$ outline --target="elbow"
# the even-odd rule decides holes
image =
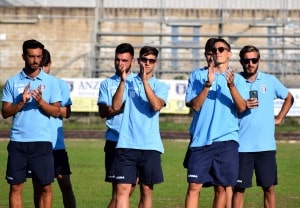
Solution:
[[[245,112],[247,109],[247,102],[245,99],[243,103],[242,101],[242,104],[238,105],[237,111],[239,114]]]
[[[60,106],[57,106],[55,110],[54,112],[53,110],[53,114],[50,116],[54,116],[52,117],[58,118],[60,115],[61,117]]]
[[[7,119],[9,116],[4,113],[2,113],[2,117],[5,119]]]
[[[200,110],[201,106],[197,105],[196,106],[194,102],[191,102],[189,106],[193,111],[198,112]]]
[[[165,108],[166,104],[165,102],[161,100],[160,102],[154,103],[153,102],[152,107],[153,111],[158,112],[156,111],[160,111],[164,106]]]
[[[246,111],[247,109],[246,105],[245,107],[240,108],[238,109],[238,113],[242,113]]]
[[[156,112],[161,110],[163,108],[161,107],[157,107],[159,106],[155,107],[155,106],[151,109],[154,109],[152,110]]]
[[[291,96],[291,105],[295,104],[294,103],[294,99],[293,95],[289,95]]]
[[[104,112],[99,112],[100,119],[101,118],[103,119],[107,117],[107,114],[103,113]]]
[[[113,112],[114,111],[119,111],[121,108],[115,105],[112,105]],[[101,115],[100,116],[101,118]]]
[[[238,111],[238,115],[239,114],[243,113],[246,109],[238,109],[237,113]]]
[[[201,109],[200,108],[192,106],[191,105],[192,110],[196,112],[197,112]]]
[[[66,119],[70,118],[71,114],[71,108],[68,106],[66,109],[66,113],[65,117]]]
[[[10,116],[7,112],[2,109],[1,113],[3,118],[6,119]]]
[[[111,107],[113,111],[117,112],[115,111],[121,111],[122,108],[123,110],[125,103],[119,104],[113,102]]]
[[[71,112],[67,112],[67,113],[65,117],[66,119],[70,118],[71,114]]]

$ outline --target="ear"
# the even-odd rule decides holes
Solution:
[[[25,56],[26,55],[22,54],[22,58],[25,62]]]
[[[232,51],[228,52],[228,58],[229,60],[232,56],[232,52],[230,52]]]

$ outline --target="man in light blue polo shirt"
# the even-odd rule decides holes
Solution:
[[[117,202],[116,207],[130,208],[130,203],[129,199],[131,190],[131,184],[135,184],[137,175],[139,176],[139,183],[145,198],[140,201],[139,207],[152,207],[152,200],[154,184],[163,183],[163,176],[161,164],[161,155],[164,151],[159,129],[159,117],[160,111],[166,104],[168,93],[168,86],[154,77],[154,71],[157,61],[158,51],[155,47],[145,46],[140,49],[138,61],[140,68],[139,74],[127,82],[126,70],[122,70],[121,80],[117,90],[113,98],[113,109],[120,110],[125,104],[123,117],[121,125],[115,161],[116,165],[116,176],[115,180],[117,184]]]
[[[128,43],[121,43],[116,47],[115,52],[115,57],[114,61],[115,67],[115,73],[113,76],[102,81],[99,89],[98,106],[99,114],[101,118],[106,118],[106,123],[107,129],[105,135],[106,140],[104,149],[105,153],[105,166],[106,172],[105,181],[112,183],[112,196],[108,206],[108,208],[115,208],[116,204],[116,183],[114,182],[115,176],[114,158],[115,158],[117,142],[119,138],[119,132],[123,116],[124,105],[120,110],[115,111],[112,107],[112,100],[121,80],[121,70],[125,70],[126,74],[126,80],[128,81],[132,79],[136,75],[131,71],[134,64],[134,49],[132,45]],[[133,192],[135,187],[134,183],[131,191]]]
[[[275,186],[277,183],[277,168],[275,154],[276,156],[275,124],[280,124],[287,114],[293,103],[293,96],[283,84],[274,76],[264,73],[258,71],[260,59],[260,52],[255,46],[247,45],[242,48],[239,55],[241,64],[243,68],[242,76],[246,85],[245,91],[248,93],[247,106],[247,111],[240,115],[239,124],[240,128],[239,133],[240,144],[239,149],[239,174],[234,191],[233,207],[243,207],[244,203],[244,195],[245,189],[252,186],[252,180],[253,170],[255,170],[257,185],[262,187],[264,194],[264,207],[276,207],[275,190]],[[281,110],[274,120],[274,99],[284,99]]]
[[[55,177],[59,185],[62,195],[64,207],[72,208],[76,208],[76,201],[72,186],[70,177],[71,173],[70,165],[66,148],[64,136],[63,125],[63,118],[69,118],[71,114],[71,107],[72,103],[70,97],[70,88],[67,83],[67,82],[61,79],[57,78],[59,84],[61,95],[61,99],[60,116],[56,118],[51,116],[51,126],[50,124],[53,143],[54,170]],[[49,74],[51,66],[51,57],[50,52],[46,49],[44,49],[43,54],[43,58],[41,64],[43,71]],[[39,194],[36,185],[35,181],[33,181],[34,187],[34,194],[35,204],[38,208],[38,198]]]
[[[23,43],[23,59],[26,65],[21,72],[7,80],[3,90],[2,105],[2,115],[4,118],[13,117],[10,137],[10,141],[8,145],[8,155],[6,177],[7,181],[10,185],[9,201],[10,207],[22,207],[22,190],[23,184],[26,180],[27,172],[29,168],[32,172],[32,177],[38,182],[41,194],[39,201],[39,206],[52,207],[52,189],[51,184],[54,179],[54,173],[53,168],[54,164],[52,152],[52,142],[50,124],[50,116],[57,117],[61,114],[59,111],[61,96],[59,86],[56,79],[46,73],[39,67],[43,56],[44,45],[36,40],[28,40]]]
[[[214,61],[210,63],[207,70],[196,70],[192,72],[189,78],[186,94],[186,105],[193,109],[192,134],[190,145],[190,156],[186,164],[188,169],[187,180],[189,184],[186,196],[185,207],[198,207],[199,195],[204,183],[209,183],[214,186],[215,194],[214,207],[225,207],[226,203],[226,190],[235,184],[238,172],[238,113],[243,112],[246,108],[246,102],[240,94],[238,89],[242,88],[242,77],[234,72],[229,66],[229,61],[232,55],[230,44],[223,39],[215,39],[213,45],[212,51]]]

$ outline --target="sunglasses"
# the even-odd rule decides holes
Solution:
[[[149,61],[150,64],[154,64],[156,61],[156,59],[148,59],[144,57],[140,57],[139,60],[144,63],[147,63]]]
[[[249,64],[250,62],[250,60],[253,64],[257,64],[259,60],[259,58],[252,58],[250,59],[243,59],[240,61],[244,64]]]
[[[215,48],[216,47],[212,48],[212,53],[215,54],[216,54],[218,50],[219,53],[223,53],[225,51],[223,50],[231,51],[227,48],[223,47]]]

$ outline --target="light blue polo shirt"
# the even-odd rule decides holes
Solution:
[[[236,107],[229,90],[225,76],[225,73],[216,73],[215,80],[212,84],[207,97],[202,106],[198,112],[194,112],[190,130],[192,134],[192,139],[190,147],[199,147],[212,144],[214,142],[228,141],[231,140],[238,142],[238,117]],[[207,70],[196,70],[191,73],[189,79],[186,94],[186,103],[189,102],[199,94],[204,87],[207,80]],[[243,78],[239,74],[235,73],[235,77],[234,82],[239,92],[244,92]],[[242,97],[246,96],[244,94],[240,93]]]
[[[120,76],[117,75],[117,74],[113,75],[113,76],[102,81],[100,86],[98,100],[97,104],[104,104],[108,106],[112,106],[112,100],[121,80]],[[106,118],[106,125],[107,129],[105,135],[106,140],[114,141],[118,141],[119,136],[119,132],[123,115],[123,112],[108,118]],[[126,79],[126,81],[128,81],[132,79],[132,78],[137,75],[135,73],[131,73]]]
[[[193,135],[196,123],[197,123],[197,119],[196,118],[200,117],[195,115],[194,114],[198,114],[200,112],[196,112],[194,111],[191,113],[193,113],[193,118],[190,125],[189,130],[190,134]],[[193,83],[196,80],[193,80],[197,77],[196,76],[192,76],[192,74],[197,74],[199,70],[201,71],[209,69],[207,67],[203,67],[201,68],[200,68],[193,70],[189,78],[189,82]]]
[[[13,116],[12,121],[12,125],[10,137],[11,141],[23,142],[27,142],[46,141],[52,142],[51,136],[50,121],[50,116],[46,115],[38,106],[35,100],[32,97],[17,114]],[[22,101],[22,94],[27,84],[30,83],[30,90],[36,89],[40,86],[42,86],[42,96],[46,103],[53,103],[61,101],[61,95],[59,86],[56,79],[54,77],[47,74],[43,71],[41,69],[39,75],[34,78],[28,77],[22,70],[21,72],[8,79],[4,87],[3,92],[2,102],[7,102],[16,104]]]
[[[51,129],[53,141],[54,150],[63,149],[65,149],[64,135],[63,126],[63,116],[62,118],[61,116],[57,118],[51,117],[50,122],[51,120]],[[62,97],[61,106],[63,107],[72,105],[72,103],[70,97],[70,90],[69,86],[66,81],[62,80],[63,79],[56,78],[58,81],[61,93],[61,99]]]
[[[126,148],[144,150],[154,150],[163,153],[164,151],[163,145],[161,139],[159,127],[159,111],[153,111],[153,110],[146,96],[144,88],[142,81],[139,76],[135,76],[132,80],[127,83],[127,87],[124,93],[125,106],[123,118],[121,125],[119,140],[117,144],[117,148]],[[169,88],[167,84],[153,77],[147,81],[151,88],[157,97],[161,98],[166,103],[168,95]]]
[[[253,82],[248,82],[245,78],[246,90],[248,94],[247,100],[249,97],[249,90],[258,90],[258,96],[259,106],[253,109],[249,109],[242,114],[241,115],[239,121],[240,128],[239,133],[240,141],[239,152],[254,152],[276,150],[275,133],[274,106],[274,99],[285,99],[288,94],[288,89],[274,76],[266,73],[258,72],[257,79]]]

